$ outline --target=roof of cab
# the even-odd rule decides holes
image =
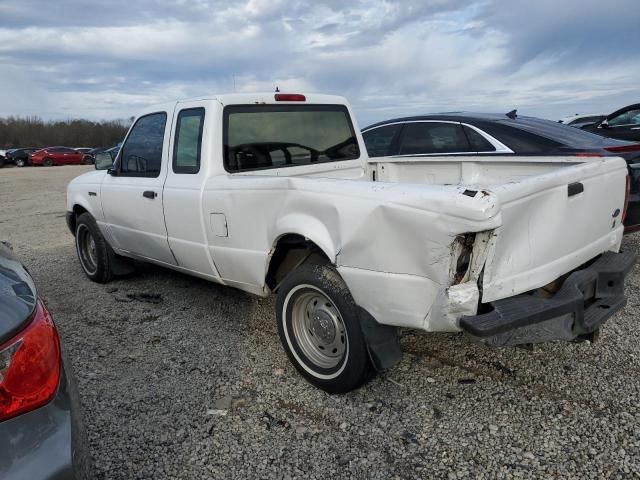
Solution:
[[[178,100],[178,103],[198,101],[205,101],[216,100],[225,105],[268,104],[278,104],[282,103],[303,104],[344,104],[348,103],[346,99],[341,96],[311,93],[297,92],[257,92],[255,93],[234,93],[210,95]],[[305,96],[306,100],[304,102],[298,101],[286,102],[288,101],[276,101],[275,98],[276,93],[286,94],[287,93],[299,93]]]
[[[348,103],[345,97],[335,95],[331,95],[311,93],[289,92],[261,92],[257,93],[242,93],[214,94],[182,99],[147,106],[138,116],[144,115],[152,112],[165,110],[172,111],[176,104],[191,102],[196,102],[217,101],[224,105],[240,105],[263,104],[298,104],[302,105],[309,104],[328,104],[347,105]],[[299,93],[305,96],[306,101],[276,101],[275,98],[276,93]]]

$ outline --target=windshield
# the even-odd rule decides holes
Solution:
[[[249,106],[227,106],[224,112],[224,130],[225,168],[229,171],[241,171],[302,165],[316,163],[357,159],[361,155],[347,109],[342,105],[251,105]]]

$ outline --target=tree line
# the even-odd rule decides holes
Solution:
[[[115,145],[123,140],[132,120],[91,121],[83,119],[63,120],[54,120],[46,121],[36,116],[28,117],[12,117],[0,118],[0,148],[32,147],[37,148],[53,146],[108,148]]]

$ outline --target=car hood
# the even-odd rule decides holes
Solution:
[[[101,184],[106,174],[105,170],[93,170],[80,175],[74,178],[70,181],[69,185],[78,184]]]
[[[0,241],[0,345],[20,331],[31,317],[36,304],[36,290],[32,278],[24,267],[13,255],[10,249]]]

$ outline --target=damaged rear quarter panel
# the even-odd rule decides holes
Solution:
[[[478,195],[474,198],[462,194],[463,188],[452,186],[425,186],[375,183],[367,181],[257,175],[238,176],[218,182],[214,177],[207,184],[203,198],[205,212],[226,211],[229,237],[217,237],[209,232],[210,251],[224,282],[257,293],[264,290],[264,279],[273,247],[282,234],[297,233],[316,243],[336,265],[357,303],[368,311],[381,323],[423,328],[426,316],[439,292],[451,284],[452,244],[458,234],[495,229],[501,223],[499,202],[493,195]]]

